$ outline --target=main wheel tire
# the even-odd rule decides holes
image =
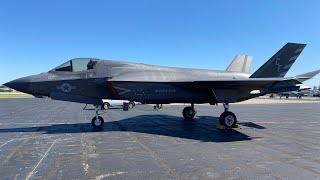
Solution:
[[[102,109],[107,110],[110,108],[110,104],[108,102],[104,102],[102,106],[101,105]]]
[[[100,116],[99,115],[97,119],[96,115],[94,118],[93,116],[91,123],[94,128],[102,128],[104,124],[104,119]]]
[[[237,120],[237,118],[234,113],[230,112],[231,111],[226,111],[224,112],[220,115],[219,120],[220,124],[223,125],[228,128],[232,128],[236,126]]]
[[[190,107],[186,107],[184,108],[182,113],[185,120],[193,120],[196,113],[196,112],[193,108],[189,106]]]
[[[129,109],[133,109],[135,107],[135,103],[131,101],[129,103]]]

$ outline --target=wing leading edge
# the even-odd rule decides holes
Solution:
[[[300,84],[300,82],[295,78],[251,78],[247,79],[229,80],[204,81],[200,81],[188,82],[196,86],[200,86],[212,89],[218,88],[221,89],[239,89],[237,88],[242,89],[254,90],[263,88],[270,87],[276,83],[292,82],[292,83],[296,84]]]

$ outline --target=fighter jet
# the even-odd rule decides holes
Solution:
[[[151,65],[110,60],[104,60],[93,58],[82,58],[72,59],[53,69],[47,72],[14,80],[5,84],[13,89],[40,97],[46,96],[56,100],[68,101],[81,103],[92,104],[95,106],[96,114],[92,119],[91,123],[94,128],[103,128],[104,120],[99,114],[100,107],[103,99],[126,100],[148,104],[190,103],[190,106],[185,107],[182,113],[185,120],[193,120],[196,113],[194,104],[209,103],[212,105],[222,103],[224,107],[224,112],[220,115],[219,120],[221,124],[229,128],[235,127],[237,120],[236,115],[229,110],[229,104],[247,100],[252,98],[270,93],[276,93],[296,90],[296,85],[301,83],[295,78],[283,78],[302,51],[306,45],[295,43],[288,43],[283,47],[255,72],[250,77],[246,72],[232,71],[222,71],[203,69],[182,68]]]

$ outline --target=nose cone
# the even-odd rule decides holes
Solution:
[[[30,93],[31,91],[31,78],[29,77],[22,77],[24,78],[20,78],[6,83],[4,85],[11,88],[21,92]]]

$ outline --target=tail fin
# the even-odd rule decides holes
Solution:
[[[252,56],[244,55],[237,55],[230,64],[226,70],[226,71],[231,72],[235,72],[250,73],[251,64],[252,60]]]
[[[320,73],[320,70],[316,70],[311,72],[305,73],[294,77],[296,77],[296,78],[299,82],[303,82],[312,78],[318,74]]]
[[[249,77],[252,78],[261,78],[280,77],[284,77],[285,75],[291,67],[292,65],[298,57],[306,45],[307,44],[288,43],[283,47],[274,55],[264,64],[254,73]]]

